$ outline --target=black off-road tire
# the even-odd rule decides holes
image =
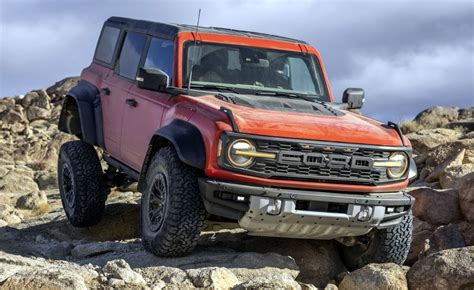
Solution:
[[[146,182],[141,203],[141,217],[142,239],[144,245],[147,250],[159,256],[173,257],[186,255],[194,249],[197,243],[204,224],[205,210],[199,190],[197,178],[197,170],[181,162],[173,147],[164,147],[158,151],[151,161],[146,177]]]
[[[412,238],[413,218],[411,214],[406,214],[399,225],[385,229],[375,229],[366,236],[362,237],[367,241],[364,246],[362,243],[354,246],[345,246],[341,245],[342,256],[347,268],[352,271],[362,267],[370,263],[385,263],[392,262],[400,265],[404,263],[408,255]]]
[[[57,172],[58,172],[58,183],[62,202],[64,210],[69,221],[74,227],[86,227],[95,225],[100,222],[104,211],[106,199],[106,192],[103,179],[103,173],[99,159],[93,146],[81,141],[72,141],[63,144],[60,149]]]

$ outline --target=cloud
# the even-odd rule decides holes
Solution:
[[[3,0],[0,5],[0,96],[20,94],[35,88],[44,87],[65,76],[76,75],[90,63],[102,22],[112,15],[166,22],[195,24],[198,8],[203,8],[201,22],[202,26],[218,26],[257,31],[303,39],[319,49],[324,59],[335,96],[338,100],[347,86],[363,87],[366,91],[367,102],[364,112],[374,117],[396,121],[411,117],[423,108],[436,105],[473,106],[474,54],[474,5],[472,1],[383,1],[287,1],[283,0],[249,1],[178,1],[174,0],[158,1],[96,1],[24,0],[20,1]]]
[[[474,71],[473,47],[468,45],[446,45],[418,52],[408,52],[400,54],[393,58],[375,58],[365,55],[357,56],[355,61],[362,69],[358,74],[339,79],[332,86],[340,89],[346,86],[359,86],[365,88],[366,96],[365,112],[379,119],[385,119],[389,116],[395,121],[400,121],[404,119],[408,119],[425,108],[427,104],[450,106],[474,106],[474,84],[473,79]],[[396,115],[387,113],[395,110],[399,113]]]

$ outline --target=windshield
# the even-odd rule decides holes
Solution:
[[[266,93],[278,95],[285,94],[304,95],[323,101],[329,101],[324,85],[319,64],[312,55],[294,52],[242,46],[233,46],[222,44],[200,43],[187,43],[185,50],[184,79],[187,86],[189,79],[189,72],[193,66],[191,87],[198,88],[212,88],[227,89],[240,93],[262,94]]]

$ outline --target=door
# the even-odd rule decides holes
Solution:
[[[121,149],[122,159],[130,166],[138,171],[141,169],[148,147],[150,141],[153,135],[160,127],[163,114],[170,105],[172,96],[170,94],[141,89],[134,84],[129,90],[128,97],[131,103],[127,105],[124,111],[124,117],[122,129],[122,136]],[[174,42],[169,40],[164,40],[157,38],[151,38],[149,41],[148,49],[142,60],[143,67],[150,68],[160,69],[170,76],[170,83],[172,83],[171,77],[173,74],[173,62]]]
[[[104,131],[104,141],[107,152],[113,157],[117,159],[121,159],[120,148],[122,125],[123,118],[126,99],[128,91],[131,85],[131,83],[118,76],[113,73],[110,73],[107,78],[103,81],[101,89],[101,101]]]
[[[107,151],[115,158],[123,161],[123,157],[121,151],[121,145],[124,141],[122,134],[125,109],[129,106],[130,102],[129,89],[134,84],[138,66],[146,43],[147,37],[141,34],[132,32],[126,32],[122,47],[117,61],[115,67],[114,73],[110,74],[103,84],[102,95],[101,99],[104,113],[103,115],[104,123],[104,138]]]

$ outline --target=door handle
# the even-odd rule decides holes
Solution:
[[[127,99],[126,102],[126,104],[130,106],[131,107],[135,107],[139,104],[138,103],[135,99]]]
[[[110,89],[106,87],[100,89],[100,93],[104,95],[110,95]]]

